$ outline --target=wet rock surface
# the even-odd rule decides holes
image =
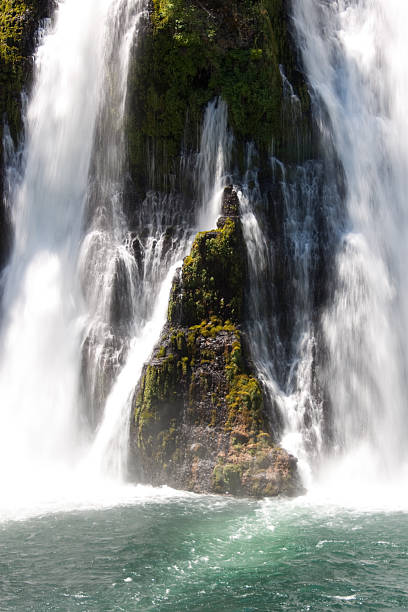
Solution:
[[[222,213],[217,230],[200,234],[173,285],[168,322],[151,360],[146,366],[133,402],[134,418],[132,426],[132,470],[137,480],[159,485],[163,484],[202,493],[209,492],[257,497],[283,495],[293,496],[303,492],[297,469],[297,460],[277,445],[269,424],[266,399],[246,353],[241,327],[242,307],[242,288],[246,280],[246,271],[237,196],[231,186],[224,191]],[[229,234],[228,248],[222,249],[224,269],[235,269],[234,292],[222,275],[218,276],[208,267],[214,242],[220,241],[227,226]],[[193,268],[201,281],[196,285],[189,268]],[[236,307],[227,307],[232,301]],[[206,285],[206,278],[213,280]]]

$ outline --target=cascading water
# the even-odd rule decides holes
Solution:
[[[200,150],[195,161],[196,199],[188,214],[181,209],[177,196],[150,193],[141,205],[137,228],[131,235],[137,262],[137,291],[134,295],[134,324],[128,355],[107,399],[101,424],[85,464],[85,469],[109,474],[111,478],[123,480],[126,476],[132,399],[135,386],[165,323],[171,285],[174,274],[191,247],[192,241],[197,231],[213,228],[220,213],[222,190],[226,183],[226,176],[232,140],[227,128],[227,105],[219,98],[208,104],[203,120]]]
[[[125,0],[95,0],[84,7],[76,0],[59,3],[54,26],[38,49],[35,88],[28,107],[27,132],[21,181],[11,168],[7,176],[13,180],[11,209],[15,236],[12,257],[4,275],[3,325],[0,382],[3,397],[0,440],[2,466],[0,480],[6,507],[56,504],[58,498],[69,500],[69,504],[96,503],[107,487],[106,477],[120,484],[125,475],[132,393],[163,326],[174,271],[187,251],[198,226],[211,228],[220,209],[220,197],[229,143],[226,105],[219,99],[208,105],[202,132],[202,145],[196,164],[196,199],[187,215],[180,207],[177,196],[150,193],[140,205],[138,221],[130,233],[123,210],[125,165],[124,120],[129,55],[144,11],[144,3]],[[117,486],[109,503],[119,500]]]
[[[144,13],[142,0],[135,2],[123,2],[115,8],[115,26],[112,31],[110,55],[107,59],[106,73],[102,89],[102,100],[96,127],[87,198],[86,212],[88,219],[88,225],[81,249],[79,262],[80,276],[87,305],[88,320],[83,349],[83,379],[82,384],[85,400],[87,418],[92,431],[98,423],[104,403],[116,374],[125,358],[129,339],[136,318],[137,268],[129,243],[127,222],[123,210],[125,166],[125,147],[124,122],[130,52]]]
[[[336,477],[331,476],[338,486],[342,481],[346,489],[376,482],[400,477],[406,467],[408,422],[406,410],[408,356],[407,352],[408,286],[406,277],[408,214],[406,195],[408,191],[408,151],[407,144],[408,120],[406,109],[408,78],[405,65],[408,43],[405,30],[408,7],[405,0],[350,0],[327,3],[319,0],[295,0],[294,19],[308,77],[314,96],[318,118],[341,163],[345,178],[347,219],[338,229],[343,231],[336,257],[334,279],[334,293],[323,316],[323,340],[327,349],[324,383],[329,395],[334,444],[338,452]]]
[[[96,115],[99,105],[109,18],[114,2],[96,0],[85,5],[76,0],[59,4],[54,29],[48,34],[38,52],[36,84],[28,109],[27,124],[27,141],[24,154],[22,181],[16,188],[12,212],[14,242],[11,260],[5,272],[3,305],[2,350],[0,361],[0,386],[3,399],[0,428],[1,479],[18,488],[25,482],[37,482],[46,473],[58,470],[58,463],[72,462],[80,447],[80,433],[77,425],[80,408],[78,397],[80,365],[78,358],[83,324],[84,306],[79,288],[76,267]]]
[[[255,151],[250,144],[247,155],[247,171],[242,185],[238,192],[240,203],[244,236],[247,246],[249,269],[248,320],[247,324],[250,348],[255,366],[272,404],[271,427],[282,446],[297,456],[305,484],[310,485],[313,459],[322,450],[322,401],[317,392],[314,368],[317,336],[315,315],[319,244],[318,229],[326,232],[317,213],[322,173],[321,165],[310,161],[296,168],[287,168],[273,156],[270,161],[276,185],[272,205],[262,192],[258,180]],[[294,97],[292,88],[285,77],[282,83]],[[267,217],[277,219],[277,227],[271,225]]]

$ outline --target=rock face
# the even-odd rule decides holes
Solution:
[[[253,372],[246,354],[241,328],[244,284],[246,275],[245,251],[238,212],[238,199],[231,187],[224,192],[223,213],[216,230],[199,234],[174,283],[168,313],[168,322],[151,360],[146,367],[134,400],[134,423],[132,429],[133,463],[139,479],[158,485],[164,484],[197,492],[212,492],[254,496],[295,495],[303,492],[296,466],[296,459],[275,445],[268,421],[264,395],[260,384]]]
[[[165,190],[169,181],[183,189],[185,179],[180,172],[180,159],[198,148],[197,136],[204,110],[209,101],[220,95],[227,104],[229,111],[229,123],[235,137],[235,164],[245,172],[245,146],[252,141],[260,155],[262,170],[267,172],[271,143],[274,142],[274,155],[286,163],[297,162],[312,157],[312,144],[309,95],[305,81],[298,66],[297,55],[291,34],[291,0],[236,0],[229,2],[214,0],[151,0],[149,15],[145,23],[145,34],[139,41],[129,75],[128,136],[130,172],[137,190]],[[299,107],[286,118],[282,69],[298,95]],[[151,162],[153,156],[154,160],[153,173]]]
[[[3,265],[10,246],[10,232],[8,216],[3,204],[3,140],[4,120],[7,121],[13,141],[17,143],[23,129],[21,101],[22,90],[28,86],[32,73],[32,55],[35,43],[35,36],[40,20],[50,14],[53,0],[0,0],[0,269]]]

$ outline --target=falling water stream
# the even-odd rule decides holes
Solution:
[[[9,500],[14,490],[27,496],[45,481],[59,478],[58,473],[62,467],[75,462],[82,447],[81,432],[78,426],[81,409],[79,391],[81,337],[86,316],[85,304],[80,291],[77,264],[94,133],[104,76],[104,60],[109,42],[113,8],[119,3],[112,0],[98,0],[84,4],[72,0],[58,5],[54,27],[44,39],[36,57],[36,82],[27,113],[27,135],[23,158],[23,177],[14,190],[14,201],[11,208],[14,231],[14,243],[10,263],[5,271],[3,304],[2,345],[0,360],[0,387],[3,400],[1,415],[1,480],[5,498]]]
[[[254,146],[247,146],[247,176],[230,179],[232,142],[226,104],[218,98],[208,105],[202,125],[200,151],[182,163],[197,191],[188,212],[178,195],[147,192],[144,202],[137,202],[131,231],[125,218],[124,171],[126,163],[123,126],[129,57],[147,6],[140,0],[61,0],[37,51],[34,88],[27,106],[25,146],[15,158],[6,132],[9,196],[14,234],[12,254],[1,283],[3,293],[0,362],[0,608],[6,610],[172,610],[374,610],[402,610],[408,607],[407,473],[408,287],[405,270],[408,253],[408,138],[408,74],[406,70],[408,5],[405,0],[293,0],[293,25],[313,99],[313,107],[325,155],[296,167],[269,156],[274,185],[269,197],[264,193]],[[252,359],[269,398],[271,425],[287,449],[296,454],[309,494],[294,500],[238,500],[129,485],[124,481],[133,390],[164,325],[172,277],[191,245],[195,232],[215,227],[223,186],[233,180],[239,193],[249,272],[246,331]],[[280,67],[289,120],[300,110],[296,92]]]
[[[339,242],[336,252],[333,295],[322,316],[323,339],[327,349],[324,377],[332,412],[335,465],[331,479],[355,495],[371,486],[375,495],[380,494],[377,488],[395,482],[395,495],[401,497],[401,484],[406,482],[408,461],[406,441],[408,431],[407,404],[407,354],[408,290],[406,274],[408,217],[407,196],[408,178],[407,119],[406,106],[408,79],[404,61],[408,48],[405,26],[408,8],[405,2],[396,0],[384,3],[372,0],[324,2],[307,0],[293,3],[295,23],[318,115],[343,168],[346,187],[346,220],[339,225]]]
[[[27,135],[21,173],[9,171],[12,218],[15,236],[12,256],[4,275],[2,350],[0,357],[0,384],[3,400],[0,426],[0,485],[4,495],[0,506],[6,516],[51,507],[117,502],[135,491],[125,484],[132,396],[138,380],[165,323],[169,295],[174,272],[188,252],[197,229],[211,229],[217,222],[231,141],[227,128],[227,105],[218,98],[209,104],[204,117],[200,151],[191,163],[197,188],[192,214],[184,216],[176,196],[149,192],[140,206],[139,222],[130,233],[123,210],[125,164],[124,121],[129,56],[146,9],[143,0],[94,0],[81,10],[76,0],[59,3],[54,24],[46,34],[37,54],[35,88],[27,109]]]

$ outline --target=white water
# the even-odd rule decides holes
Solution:
[[[124,138],[123,131],[127,74],[131,47],[143,9],[143,3],[126,0],[92,0],[85,4],[76,0],[59,3],[53,29],[45,36],[36,58],[36,81],[27,114],[27,136],[21,174],[9,169],[12,217],[15,239],[11,259],[4,275],[3,323],[1,332],[0,379],[2,406],[0,413],[0,517],[21,517],[49,510],[88,506],[105,506],[153,495],[149,488],[132,488],[124,483],[132,396],[144,363],[148,360],[165,321],[168,299],[175,268],[187,252],[196,229],[187,226],[169,239],[169,228],[175,224],[179,211],[171,209],[171,198],[150,194],[141,206],[141,238],[129,236],[123,211]],[[197,225],[210,230],[219,212],[228,145],[226,105],[220,100],[210,104],[204,120],[197,175],[198,186]],[[137,262],[132,251],[136,239],[143,250],[142,260]],[[215,144],[217,152],[215,164],[206,148]]]
[[[240,203],[243,231],[248,253],[249,271],[249,314],[248,329],[252,357],[261,380],[273,406],[271,429],[276,433],[282,430],[281,445],[299,459],[299,467],[304,484],[309,487],[312,481],[313,458],[319,455],[322,447],[322,406],[320,400],[314,397],[313,378],[313,364],[316,339],[312,317],[313,305],[313,263],[316,235],[316,221],[313,210],[318,200],[318,170],[311,164],[296,169],[292,174],[292,183],[287,179],[285,166],[275,158],[270,158],[279,192],[283,213],[281,224],[278,230],[282,235],[282,243],[277,246],[276,233],[271,235],[261,209],[267,205],[260,190],[253,146],[248,146],[247,172],[242,185],[238,192]],[[283,308],[293,310],[293,320],[288,337],[281,337],[282,323],[278,320],[284,299],[290,299],[291,303]],[[276,268],[280,266],[282,258],[286,258],[288,267],[285,271],[285,284],[289,290],[284,294],[274,286]],[[285,76],[282,83],[293,97],[293,91]]]
[[[15,188],[15,198],[11,209],[14,229],[14,247],[10,263],[5,272],[5,285],[3,302],[4,318],[1,334],[0,383],[2,406],[0,421],[0,450],[2,490],[7,497],[8,487],[18,487],[37,480],[40,474],[57,469],[58,463],[72,462],[80,446],[77,424],[79,404],[78,399],[79,364],[78,359],[84,311],[77,280],[76,265],[95,120],[100,98],[107,19],[112,2],[96,0],[85,4],[73,0],[59,5],[54,29],[45,39],[37,54],[36,82],[27,117],[27,141],[24,154],[22,182]]]
[[[151,236],[145,241],[143,275],[139,280],[141,292],[139,303],[135,308],[135,333],[131,340],[127,358],[106,401],[103,417],[90,453],[85,462],[84,469],[124,481],[126,475],[129,444],[129,429],[132,412],[132,402],[135,386],[141,375],[143,366],[148,360],[165,324],[171,286],[177,268],[181,266],[183,258],[188,254],[194,237],[198,230],[204,231],[213,228],[221,211],[221,197],[226,181],[225,170],[230,151],[231,139],[227,130],[227,106],[221,99],[209,103],[204,116],[200,149],[196,165],[198,185],[197,219],[195,227],[180,228],[169,252],[165,250],[166,237],[169,226],[163,225],[160,219],[170,214],[169,224],[171,224],[171,206],[176,207],[172,215],[178,216],[176,203],[167,197],[157,198],[156,205],[162,212],[158,215],[155,207],[147,213]],[[148,197],[147,203],[152,205],[152,197]],[[138,238],[141,245],[143,240]]]
[[[408,116],[406,109],[408,90],[406,21],[408,17],[408,6],[405,0],[340,0],[328,3],[317,0],[295,0],[294,17],[309,80],[314,92],[323,132],[328,133],[345,173],[347,223],[337,252],[334,297],[323,317],[323,330],[328,352],[325,377],[334,419],[333,428],[337,454],[326,467],[323,480],[327,489],[344,496],[381,495],[401,500],[407,477],[408,305],[408,285],[406,271],[408,251]]]

